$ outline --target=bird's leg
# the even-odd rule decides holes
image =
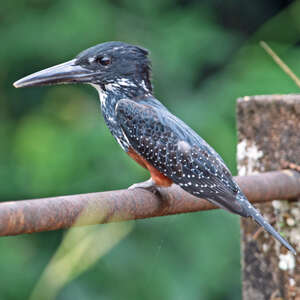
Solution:
[[[128,189],[132,189],[141,188],[145,189],[153,193],[155,193],[159,192],[158,190],[159,186],[153,181],[152,177],[146,181],[142,182],[131,185]]]

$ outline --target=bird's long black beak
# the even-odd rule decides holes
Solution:
[[[34,86],[46,85],[57,84],[72,83],[85,82],[89,82],[92,76],[93,71],[86,69],[79,65],[75,64],[76,60],[74,59],[67,62],[54,66],[32,74],[25,77],[17,81],[13,84],[15,88]]]

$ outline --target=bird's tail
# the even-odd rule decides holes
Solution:
[[[253,205],[248,201],[246,197],[241,194],[238,194],[237,199],[244,209],[247,215],[253,219],[276,239],[284,246],[295,255],[296,255],[296,250],[278,233],[265,219]]]

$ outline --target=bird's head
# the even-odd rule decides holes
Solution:
[[[136,86],[144,86],[146,90],[151,91],[152,90],[150,78],[151,72],[150,61],[148,58],[148,51],[143,48],[121,42],[106,42],[90,48],[82,52],[73,59],[64,63],[48,68],[25,77],[15,82],[14,85],[17,88],[22,87],[46,85],[76,83],[87,83],[99,86],[100,88],[104,89],[108,86],[115,86],[120,85],[125,87]]]

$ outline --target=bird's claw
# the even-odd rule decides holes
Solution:
[[[145,189],[153,193],[157,193],[158,191],[158,187],[152,179],[151,177],[149,180],[131,185],[128,189],[130,190],[134,189],[139,188]]]

